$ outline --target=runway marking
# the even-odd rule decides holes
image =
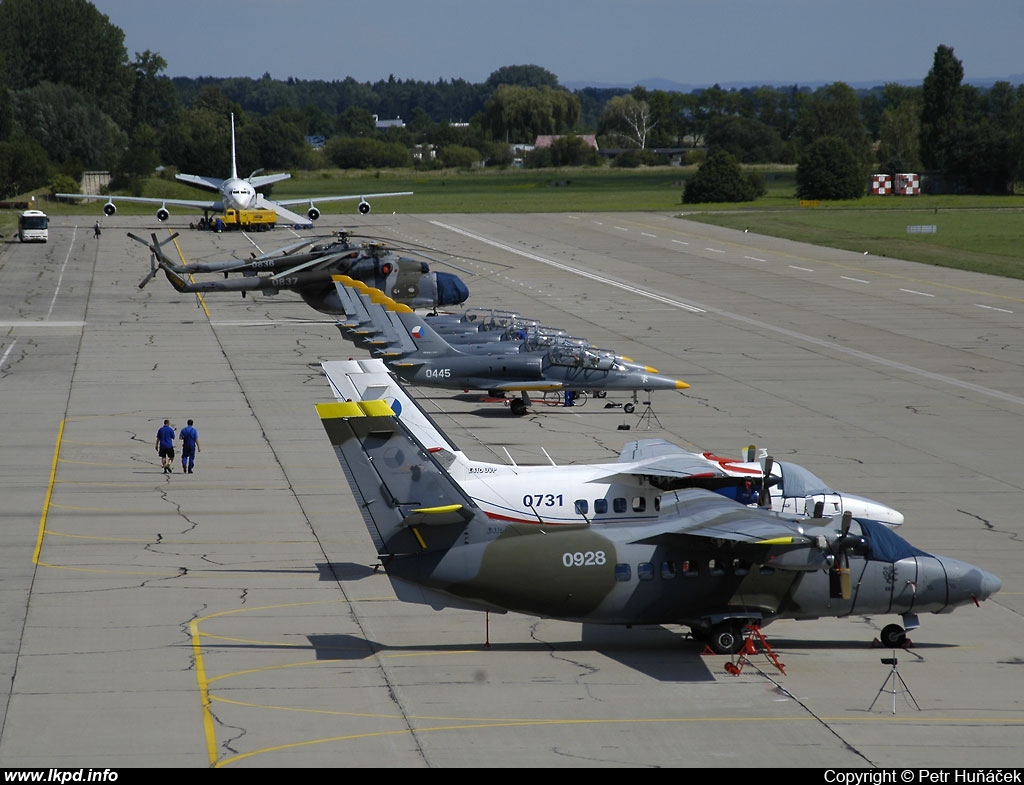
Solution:
[[[684,245],[689,245],[689,243],[688,242],[676,239],[672,239],[671,242]]]
[[[862,279],[858,279],[847,276],[839,276],[843,280],[847,280],[853,282],[867,284],[871,283],[869,281]]]
[[[791,264],[789,267],[796,270],[810,272],[814,272],[814,269]]]
[[[767,259],[758,257],[748,256],[743,256],[744,259],[753,261],[762,262],[767,262]]]
[[[77,234],[77,224],[73,229],[71,239],[65,259],[61,266],[60,272],[54,292],[46,317],[48,319],[52,312],[57,298],[59,294],[64,273],[67,268],[72,252],[74,245],[75,238]]]
[[[2,369],[8,358],[10,354],[13,350],[17,342],[17,339],[9,345],[0,358],[0,369]]]
[[[532,253],[520,250],[504,244],[437,221],[429,222],[439,227],[487,244],[534,260],[540,263],[614,287],[652,299],[685,310],[696,313],[704,313],[703,309],[682,301],[666,297],[631,285],[625,284],[597,274],[548,259]]]
[[[1003,313],[1012,314],[1015,312],[1008,309],[999,308],[978,303],[975,303],[975,306],[984,309],[991,310]],[[0,361],[0,365],[2,365],[2,361]]]
[[[912,294],[927,297],[935,297],[935,295],[929,293],[903,288],[898,289],[900,292]]]
[[[705,250],[710,252],[724,254],[725,252],[724,250],[708,247],[706,247]]]
[[[753,326],[760,330],[773,332],[828,349],[835,352],[856,357],[866,362],[877,364],[944,384],[1024,406],[1024,398],[932,372],[838,344],[813,336],[800,333],[742,315],[711,307],[693,305],[597,275],[588,271],[562,264],[438,221],[430,221],[434,225],[507,251],[580,276],[651,299],[696,313],[711,313]]]

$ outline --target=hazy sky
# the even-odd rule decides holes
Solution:
[[[586,82],[629,86],[653,77],[699,86],[730,83],[781,84],[920,82],[930,69],[937,45],[951,46],[964,67],[965,81],[998,78],[1024,83],[1021,38],[1024,28],[1024,0],[501,0],[360,0],[94,0],[94,5],[124,32],[129,59],[146,50],[159,53],[168,62],[167,76],[270,77],[373,82],[390,77],[428,81],[461,79],[478,84],[503,65],[538,65],[554,73],[562,84]]]

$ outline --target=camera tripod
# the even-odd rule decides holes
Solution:
[[[897,670],[898,661],[893,650],[893,656],[889,658],[881,658],[881,664],[890,665],[891,669],[868,710],[871,711],[876,702],[883,692],[890,692],[892,696],[892,714],[896,715],[896,696],[898,692],[904,693],[907,699],[908,705],[912,704],[919,712],[921,709],[906,683]]]

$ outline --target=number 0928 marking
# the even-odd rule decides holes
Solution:
[[[562,555],[563,566],[568,568],[592,566],[602,566],[607,563],[606,556],[604,551],[589,551],[585,552],[567,552]]]

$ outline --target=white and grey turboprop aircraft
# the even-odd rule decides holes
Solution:
[[[256,189],[290,178],[290,173],[258,174],[259,169],[246,178],[239,178],[236,164],[234,118],[231,114],[231,174],[225,179],[207,175],[177,174],[176,179],[202,188],[218,192],[221,198],[217,201],[123,196],[104,196],[93,194],[56,194],[57,197],[92,200],[107,199],[102,209],[105,215],[112,216],[117,212],[116,201],[159,204],[156,214],[157,221],[164,222],[171,216],[167,206],[182,206],[210,212],[222,213],[230,209],[241,211],[264,209],[276,211],[279,223],[307,226],[320,217],[320,211],[313,202],[351,201],[358,200],[358,211],[364,215],[372,211],[368,199],[412,195],[413,192],[399,192],[294,198],[282,200],[270,200]],[[309,203],[304,216],[291,211],[286,207]]]
[[[555,525],[589,523],[649,522],[657,519],[666,500],[682,489],[697,487],[715,491],[729,498],[791,517],[830,517],[848,512],[855,518],[894,527],[903,523],[905,517],[893,508],[870,499],[834,489],[805,468],[795,463],[773,460],[765,454],[757,461],[749,454],[738,460],[689,451],[661,439],[638,440],[625,445],[617,462],[590,464],[516,464],[509,455],[509,464],[473,461],[447,436],[380,359],[325,361],[321,366],[338,400],[383,400],[491,519],[514,523],[538,523]],[[753,494],[745,490],[746,481],[751,481]]]

